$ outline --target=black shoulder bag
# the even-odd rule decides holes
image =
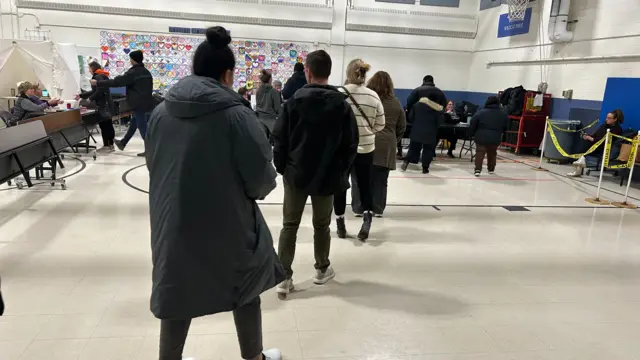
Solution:
[[[365,119],[370,127],[370,128],[373,133],[373,125],[370,120],[369,118],[358,103],[353,96],[346,88],[347,87],[339,87],[345,91],[345,93],[356,107],[360,113]]]

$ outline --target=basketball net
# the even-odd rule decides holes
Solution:
[[[508,13],[508,18],[510,22],[516,21],[520,21],[524,20],[527,7],[529,0],[507,0],[508,8],[509,12]]]

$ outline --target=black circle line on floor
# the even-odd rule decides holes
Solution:
[[[140,192],[144,193],[149,194],[149,191],[139,188],[129,182],[127,178],[129,173],[141,167],[146,166],[146,162],[145,164],[138,165],[132,168],[131,168],[124,172],[121,178],[123,183],[129,187]]]
[[[618,209],[613,206],[605,206],[559,205],[498,205],[476,204],[444,204],[446,205],[438,204],[387,204],[387,207],[431,207],[438,211],[445,207],[458,208],[462,207],[465,208],[502,208],[506,209],[514,207],[532,208],[582,209]],[[148,194],[150,192],[139,188],[129,182],[127,178],[130,172],[146,165],[147,164],[141,164],[127,170],[122,176],[123,183],[129,187],[137,191]],[[258,205],[273,206],[282,206],[283,202],[262,202]]]
[[[567,175],[555,172],[548,169],[544,169],[549,173],[577,182],[597,188],[597,184],[590,183],[579,179],[580,178],[571,177],[567,176]],[[501,155],[497,155],[497,157],[513,161],[517,163],[525,165],[532,168],[537,168],[537,166],[531,165],[519,160],[511,158]],[[602,187],[601,186],[601,190],[607,191],[617,195],[624,196],[624,193],[622,193]],[[633,197],[629,195],[628,198],[633,200],[640,201],[640,199]]]
[[[70,158],[78,161],[81,165],[79,169],[74,172],[65,175],[61,177],[58,177],[57,180],[60,180],[65,179],[78,174],[83,171],[84,171],[87,166],[85,161],[79,158],[71,156],[66,156],[66,158]],[[5,189],[0,189],[0,191],[5,191],[15,189],[17,189],[17,186],[13,186]],[[44,184],[50,182],[48,181],[41,181],[43,182],[39,182],[33,183],[33,186]],[[39,180],[35,180],[38,181],[43,180],[41,179]]]

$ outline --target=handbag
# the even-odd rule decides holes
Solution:
[[[350,92],[344,87],[339,87],[344,90],[345,94],[346,94],[363,117],[364,117],[368,124],[371,130],[373,131],[373,125],[369,118],[358,103]]]

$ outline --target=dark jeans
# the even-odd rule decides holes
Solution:
[[[254,300],[233,310],[233,313],[242,359],[252,359],[258,356],[263,351],[262,338],[261,310],[260,306],[261,302],[258,296]],[[181,360],[185,343],[191,322],[191,319],[186,320],[161,320],[160,345],[160,353],[159,360]]]
[[[371,184],[372,192],[372,211],[373,213],[382,215],[386,207],[387,196],[388,178],[390,169],[381,166],[373,165],[372,170]],[[359,214],[363,213],[362,207],[360,199],[360,194],[358,186],[356,186],[357,180],[352,176],[353,191],[352,189],[352,208],[353,212]]]
[[[308,195],[301,191],[290,186],[285,181],[284,188],[283,221],[283,227],[280,234],[278,249],[278,255],[286,273],[287,278],[291,278],[293,274],[292,265],[295,255],[297,235],[298,230],[305,207]],[[330,231],[331,216],[333,205],[333,195],[327,196],[311,196],[312,212],[312,219],[314,231],[314,246],[315,268],[324,271],[329,267],[330,263],[329,258],[331,238]]]
[[[115,134],[115,130],[111,119],[107,119],[109,120],[103,120],[98,123],[103,141],[104,146],[110,146],[114,145]]]
[[[372,211],[372,201],[371,178],[373,163],[373,152],[365,154],[358,153],[355,159],[352,172],[352,178],[357,181],[351,185],[352,189],[352,198],[354,191],[358,191],[360,195],[360,199],[363,211]],[[345,191],[334,196],[334,211],[337,216],[341,216],[345,214],[346,208],[346,202],[347,192]]]
[[[449,143],[450,144],[448,150],[449,153],[451,153],[455,150],[458,139],[457,134],[456,134],[454,129],[452,128],[440,128],[438,134],[438,138],[441,139],[446,139]]]
[[[435,145],[429,144],[424,144],[417,142],[411,141],[409,147],[409,148],[405,161],[409,163],[415,164],[419,163],[421,151],[422,153],[422,164],[423,168],[428,169],[430,165],[435,154]]]
[[[147,123],[150,117],[150,113],[143,111],[135,111],[133,116],[131,120],[127,131],[121,142],[123,146],[126,146],[132,137],[135,133],[136,129],[138,129],[143,140],[146,138]]]
[[[487,159],[487,167],[490,172],[494,171],[496,166],[497,158],[497,151],[498,145],[484,145],[476,144],[475,170],[478,171],[482,170],[483,161],[486,153]]]

